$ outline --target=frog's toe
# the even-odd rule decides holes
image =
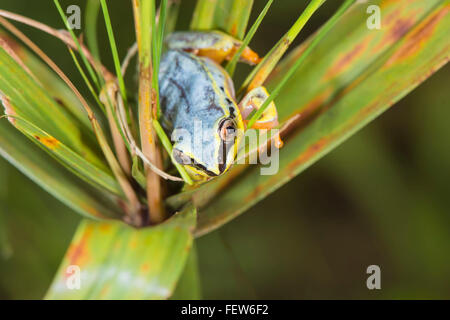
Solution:
[[[240,110],[243,118],[246,119],[252,112],[257,110],[261,108],[264,103],[269,96],[267,90],[263,87],[257,87],[249,92],[243,99],[239,105]],[[278,119],[278,115],[276,107],[274,102],[272,101],[267,107],[264,111],[261,116],[252,126],[253,129],[266,130],[270,130],[276,128],[279,124]],[[281,148],[283,145],[283,143],[278,132],[273,138],[276,148]],[[247,126],[248,120],[244,120],[244,122]]]

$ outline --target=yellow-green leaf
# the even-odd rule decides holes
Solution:
[[[111,196],[91,187],[69,172],[42,150],[35,145],[16,129],[5,120],[0,121],[0,155],[7,160],[24,174],[56,198],[77,212],[87,217],[91,217],[97,219],[114,218],[118,219],[122,215],[117,198]]]
[[[46,299],[166,299],[170,297],[183,270],[193,241],[192,232],[195,227],[196,211],[192,206],[187,208],[164,223],[158,226],[138,230],[118,222],[100,222],[82,221],[77,231],[47,295]],[[79,274],[79,289],[72,290],[78,283],[76,278]]]

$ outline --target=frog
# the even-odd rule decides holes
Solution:
[[[242,45],[242,41],[220,31],[179,31],[171,33],[165,40],[166,49],[161,59],[158,74],[161,123],[164,129],[171,138],[173,144],[171,158],[184,167],[187,172],[194,181],[201,183],[224,174],[233,164],[247,127],[247,117],[262,106],[269,95],[265,87],[257,87],[247,92],[241,101],[237,103],[233,80],[221,64],[226,60],[231,60]],[[275,104],[271,102],[257,121],[251,127],[255,129],[272,129],[278,125],[278,116]],[[258,54],[248,47],[245,47],[238,61],[253,65],[258,64],[261,60]],[[283,142],[277,136],[277,147]],[[197,139],[201,131],[201,140]]]

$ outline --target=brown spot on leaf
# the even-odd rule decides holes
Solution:
[[[386,21],[383,20],[383,28],[386,28],[388,30],[384,36],[378,44],[374,49],[374,52],[378,52],[383,50],[387,48],[393,44],[406,35],[416,22],[417,19],[415,17],[406,19],[407,18],[400,17],[400,12],[396,11],[390,14],[397,18],[390,20],[392,19],[386,19]]]
[[[431,37],[432,37],[437,26],[443,18],[449,14],[450,10],[450,3],[442,8],[431,15],[407,35],[405,41],[402,45],[385,64],[385,67],[389,67],[396,62],[403,61],[412,57],[419,53],[420,51]]]
[[[328,71],[323,79],[326,81],[337,76],[349,68],[353,64],[356,59],[362,55],[367,47],[369,42],[371,41],[372,37],[366,37],[362,42],[358,43],[348,52],[341,54],[338,58],[336,62]]]
[[[328,137],[324,137],[319,140],[310,146],[303,152],[293,161],[288,165],[287,169],[289,176],[294,176],[295,174],[294,173],[297,168],[301,165],[305,163],[309,160],[319,152],[327,145],[329,144],[330,140]]]

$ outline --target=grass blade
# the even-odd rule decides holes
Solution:
[[[175,29],[178,18],[181,0],[170,0],[168,3],[167,16],[166,21],[166,25],[164,33],[164,36],[169,34],[173,32]]]
[[[233,0],[231,8],[228,15],[226,19],[226,26],[224,30],[229,34],[234,37],[241,40],[243,39],[248,23],[252,8],[253,8],[253,0]]]
[[[102,188],[118,196],[122,196],[122,192],[117,182],[110,173],[103,172],[85,160],[55,138],[30,122],[20,118],[14,117],[8,117],[11,123],[20,131],[37,144],[44,150],[57,159],[69,170],[87,182],[94,186]],[[6,105],[5,96],[2,101],[4,105]],[[13,109],[10,105],[6,109]]]
[[[127,214],[127,218],[130,223],[137,225],[141,224],[140,215],[141,205],[127,177],[122,170],[110,147],[101,127],[92,110],[87,102],[71,81],[53,61],[34,43],[26,36],[6,20],[0,17],[0,23],[13,33],[19,38],[42,59],[48,64],[55,73],[61,78],[77,97],[82,105],[87,114],[90,121],[98,143],[108,164],[121,187],[126,197],[125,210]],[[42,126],[37,122],[38,117],[32,117],[31,120],[42,128],[47,128],[45,121]],[[0,84],[0,88],[7,87],[12,84],[7,80],[5,84]],[[12,86],[12,91],[6,95],[10,98],[16,88]],[[25,100],[20,102],[21,107],[26,106]],[[51,99],[47,99],[47,103],[54,103]],[[40,88],[33,90],[39,93]],[[7,70],[5,75],[9,75],[9,70]],[[35,92],[33,92],[32,97],[35,98]],[[24,71],[19,68],[19,73]],[[1,48],[0,53],[5,50]],[[7,55],[8,58],[12,59],[8,54]],[[18,64],[13,60],[13,64]],[[20,105],[13,102],[14,105]],[[44,108],[45,112],[49,111]],[[36,85],[31,82],[31,85]],[[30,88],[25,89],[29,90]]]
[[[191,30],[221,30],[239,39],[243,39],[253,5],[254,0],[198,0],[191,23]]]
[[[110,18],[108,9],[105,0],[100,0],[101,5],[106,27],[111,48],[115,69],[122,98],[124,102],[126,107],[128,106],[128,101],[125,83],[121,70],[121,66],[119,57],[117,47],[113,30]]]
[[[97,90],[100,90],[100,83],[95,72],[92,67],[83,51],[78,39],[70,26],[63,10],[59,2],[59,0],[54,0],[54,2],[62,19],[64,23],[66,28],[70,34],[77,47],[78,51],[80,54],[84,63],[84,64],[88,71],[97,88]]]
[[[71,48],[69,48],[69,51],[74,62],[77,68],[88,88],[90,92],[97,104],[103,112],[104,113],[106,113],[105,107],[103,105],[100,101],[99,97],[95,91],[89,79],[82,68],[75,54]]]
[[[80,214],[90,218],[99,219],[113,218],[120,219],[122,215],[119,207],[117,198],[111,197],[97,189],[91,187],[69,172],[42,150],[32,143],[26,137],[13,127],[6,121],[0,121],[0,155],[4,158],[37,184],[56,198],[75,211]]]
[[[85,29],[88,47],[92,53],[94,58],[98,61],[100,61],[100,51],[98,45],[97,31],[97,27],[98,17],[100,9],[100,2],[97,0],[88,0],[87,2],[85,14]]]
[[[226,69],[230,75],[231,76],[233,76],[236,66],[237,62],[238,62],[240,57],[247,46],[248,46],[261,23],[269,9],[273,1],[274,0],[268,0],[265,6],[247,34],[244,39],[241,46],[233,57],[229,62],[226,67]]]
[[[335,25],[341,16],[356,0],[346,0],[333,17],[327,22],[301,56],[292,66],[289,70],[279,82],[275,89],[271,91],[271,93],[269,97],[251,118],[248,123],[248,127],[252,127],[252,126],[261,116],[270,103],[277,97],[283,88],[290,79],[295,73],[309,55]]]
[[[279,41],[253,70],[246,79],[237,94],[242,93],[246,88],[247,92],[263,84],[265,80],[282,57],[290,45],[298,35],[304,26],[314,13],[326,0],[311,0],[306,9],[302,13],[291,28]]]
[[[32,122],[50,134],[69,147],[86,160],[107,173],[108,171],[103,159],[99,156],[98,151],[84,142],[84,134],[69,115],[51,98],[43,88],[39,86],[3,48],[0,48],[0,88],[1,92],[8,98],[14,109],[10,111],[8,115],[17,116]]]
[[[0,30],[0,39],[3,39],[15,52],[26,66],[30,69],[33,74],[38,74],[40,83],[44,88],[46,92],[61,104],[74,119],[74,122],[78,122],[82,128],[83,132],[88,133],[89,131],[89,141],[95,141],[95,137],[93,136],[92,127],[80,102],[70,89],[44,64],[26,49],[16,42],[5,33]]]
[[[197,2],[191,22],[190,28],[193,30],[207,30],[213,28],[214,18],[214,13],[216,9],[217,3],[218,5],[218,0],[197,0]]]

